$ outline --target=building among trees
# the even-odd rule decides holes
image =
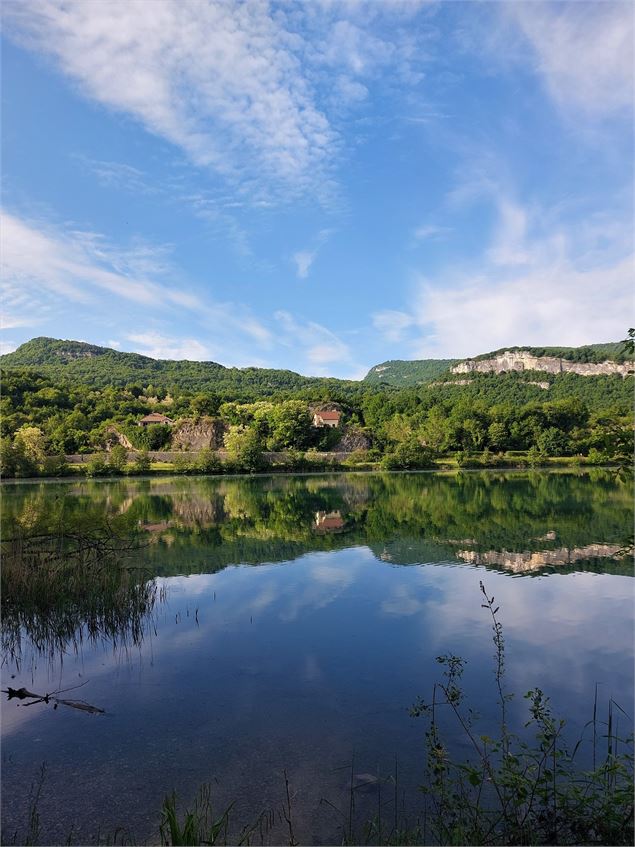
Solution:
[[[153,412],[145,416],[138,421],[137,426],[144,427],[151,425],[165,425],[170,426],[174,425],[174,421],[162,414]]]

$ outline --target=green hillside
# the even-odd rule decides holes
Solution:
[[[516,352],[527,352],[538,357],[554,357],[580,363],[598,363],[606,361],[611,361],[622,363],[629,360],[629,356],[625,350],[622,342],[606,342],[608,343],[595,344],[578,347],[539,347],[521,346],[507,347],[488,353],[481,354],[471,358],[475,361],[490,359],[507,351]]]
[[[22,345],[15,351],[0,357],[0,368],[31,368],[57,382],[67,382],[91,385],[97,388],[134,384],[168,390],[176,386],[185,391],[212,391],[222,396],[246,399],[268,396],[281,391],[295,391],[307,388],[342,389],[357,387],[359,383],[327,378],[314,378],[302,376],[292,371],[258,368],[228,368],[214,362],[156,360],[139,354],[123,352],[82,342],[39,337]]]
[[[373,367],[364,378],[364,382],[373,385],[378,385],[383,383],[399,387],[413,387],[433,381],[459,361],[455,359],[428,359],[411,361],[403,360],[390,360]]]

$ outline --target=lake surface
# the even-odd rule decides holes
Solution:
[[[450,652],[466,658],[465,687],[487,730],[494,704],[491,622],[481,605],[480,580],[495,597],[506,638],[508,688],[518,693],[512,704],[513,721],[520,726],[527,716],[522,693],[539,685],[576,735],[591,716],[596,682],[601,703],[612,696],[629,715],[633,715],[633,582],[631,565],[614,557],[632,533],[631,489],[606,471],[582,473],[364,474],[238,478],[157,478],[141,480],[8,484],[2,487],[4,536],[63,500],[70,510],[127,515],[145,541],[133,557],[156,587],[155,601],[130,625],[122,619],[103,627],[92,622],[52,641],[34,622],[9,635],[4,621],[2,685],[44,693],[83,684],[71,694],[105,710],[102,716],[44,703],[31,705],[2,701],[2,800],[4,844],[26,826],[29,790],[46,764],[38,804],[42,843],[91,843],[123,826],[139,840],[156,841],[162,798],[174,789],[184,804],[191,804],[200,784],[209,783],[218,810],[233,800],[236,828],[267,811],[267,824],[254,837],[255,843],[282,843],[286,771],[292,790],[296,836],[304,843],[340,843],[348,812],[351,772],[389,778],[397,771],[399,815],[412,822],[421,808],[425,723],[407,712],[419,695],[428,697],[441,671],[435,657]],[[365,789],[355,793],[355,816],[393,815],[394,785],[387,780],[383,793]]]

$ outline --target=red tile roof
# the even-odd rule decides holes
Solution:
[[[324,420],[339,420],[341,413],[338,411],[319,411],[314,414],[320,417]]]
[[[162,414],[158,413],[151,413],[141,418],[141,422],[170,422],[170,419],[166,416]]]

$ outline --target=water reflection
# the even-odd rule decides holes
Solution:
[[[479,579],[484,579],[499,603],[507,641],[510,688],[520,692],[539,684],[577,731],[588,720],[596,682],[631,714],[633,677],[632,572],[616,555],[631,527],[630,489],[609,475],[600,474],[465,474],[458,477],[420,474],[149,480],[6,486],[2,505],[5,527],[28,529],[55,512],[61,497],[72,522],[86,515],[117,521],[140,542],[128,560],[162,598],[145,618],[146,636],[121,651],[114,635],[65,645],[61,663],[32,661],[26,674],[5,654],[3,685],[46,693],[86,682],[80,697],[106,711],[101,716],[3,703],[3,813],[10,825],[24,819],[29,786],[42,761],[48,761],[52,778],[42,794],[40,812],[48,843],[64,843],[72,821],[77,842],[84,843],[133,821],[137,838],[152,838],[162,798],[175,788],[188,803],[202,782],[213,782],[218,808],[235,799],[240,820],[248,821],[280,801],[283,769],[296,789],[299,838],[330,844],[338,835],[319,798],[345,803],[347,775],[338,768],[355,756],[356,773],[391,775],[398,757],[401,783],[410,803],[422,772],[422,728],[408,717],[407,709],[438,675],[435,656],[450,651],[467,658],[466,686],[486,721],[492,678],[490,628],[480,606]],[[38,645],[25,618],[19,624],[24,649]],[[517,724],[523,725],[521,697],[512,706]]]
[[[368,545],[381,560],[403,565],[428,561],[452,560],[508,570],[516,574],[534,574],[548,568],[592,564],[626,573],[631,571],[615,559],[630,531],[631,507],[629,486],[603,471],[575,474],[518,473],[514,474],[473,473],[450,476],[423,474],[361,475],[130,480],[51,485],[6,486],[3,507],[3,527],[22,525],[63,495],[68,512],[80,512],[88,507],[127,521],[141,531],[149,548],[138,558],[154,575],[214,571],[231,564],[285,561],[312,551],[340,549],[349,546]]]

